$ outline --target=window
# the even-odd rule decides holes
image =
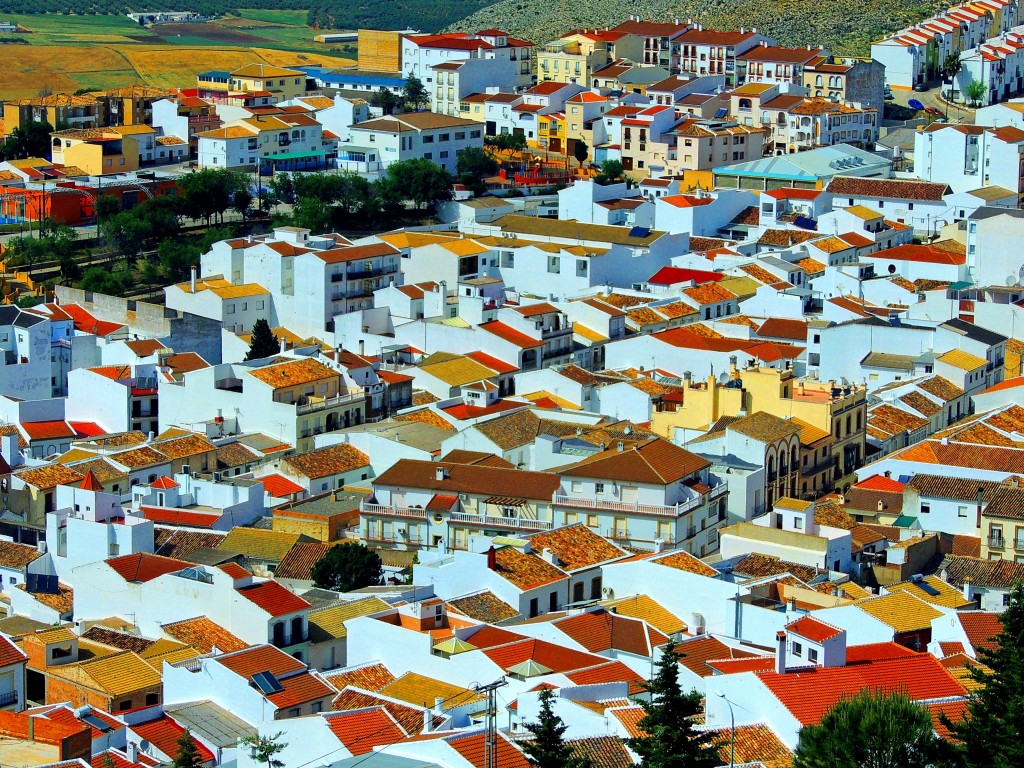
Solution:
[[[599,494],[603,494],[605,491],[605,485],[601,482],[596,482],[595,485],[595,493]]]
[[[801,643],[794,641],[792,643],[792,652],[795,657],[802,657],[803,651]]]
[[[586,523],[588,527],[597,529],[598,525],[598,516],[595,514],[588,514],[587,516]]]
[[[288,710],[288,717],[296,717],[300,716],[301,712],[301,708],[297,707]]]
[[[817,649],[809,648],[808,651],[808,661],[815,665],[818,661],[818,653]]]
[[[125,711],[131,709],[131,705],[132,703],[130,699],[128,700],[124,700],[118,703],[118,711]]]
[[[920,510],[921,514],[926,514],[930,513],[930,504],[922,503],[920,506]]]
[[[958,505],[958,518],[968,518],[969,507],[962,505]]]
[[[159,694],[155,693],[147,693],[145,699],[146,706],[156,706],[159,702]]]
[[[536,617],[539,613],[538,598],[531,598],[529,605],[529,617]]]

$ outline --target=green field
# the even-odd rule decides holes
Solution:
[[[292,25],[305,27],[308,15],[306,10],[274,10],[252,9],[239,9],[238,12],[242,18],[282,25]]]

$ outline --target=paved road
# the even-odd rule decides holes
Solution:
[[[933,107],[939,110],[944,115],[948,115],[949,123],[973,124],[975,119],[973,111],[967,110],[956,104],[948,105],[939,98],[939,87],[937,86],[927,91],[919,92],[893,89],[893,99],[888,102],[898,104],[902,106],[907,106],[910,99],[917,99],[926,107]]]

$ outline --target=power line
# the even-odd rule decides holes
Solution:
[[[343,748],[351,750],[351,746],[354,746],[367,739],[372,738],[390,729],[390,726],[386,726],[358,738],[347,745],[343,743],[341,746],[299,765],[293,768],[303,768],[315,764]],[[375,755],[379,754],[389,747],[402,741],[401,739],[384,744],[380,750],[370,752],[360,760],[352,764],[349,768],[354,768]],[[449,702],[465,695],[465,691],[460,691],[439,702],[435,702],[434,707],[440,707]],[[502,678],[502,685],[508,684]],[[479,688],[475,686],[472,690],[476,691]],[[404,730],[399,723],[399,730]]]

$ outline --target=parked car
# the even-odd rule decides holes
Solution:
[[[924,111],[928,114],[937,116],[943,114],[940,110],[934,107],[926,107]]]
[[[925,92],[929,89],[925,83],[918,83],[913,86],[913,90],[916,92]]]

